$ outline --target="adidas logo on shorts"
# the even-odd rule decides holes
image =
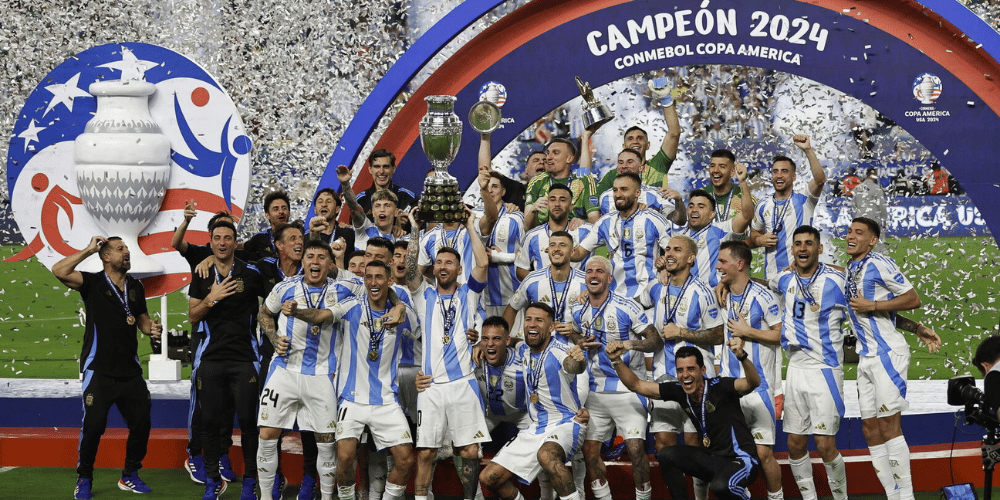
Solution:
[[[484,436],[484,434],[480,431],[478,431],[474,437],[475,438],[483,438]]]

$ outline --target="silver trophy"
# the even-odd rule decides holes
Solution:
[[[421,146],[434,169],[433,174],[425,180],[423,193],[420,200],[418,218],[428,222],[462,222],[465,218],[464,207],[457,179],[448,173],[447,168],[455,159],[460,145],[462,132],[462,122],[454,112],[455,96],[435,95],[424,98],[428,105],[428,111],[419,124]]]
[[[496,130],[500,125],[502,116],[500,109],[495,103],[487,100],[476,102],[469,111],[469,122],[471,127],[477,132],[481,134],[489,134]]]
[[[598,101],[594,95],[592,90],[588,82],[583,82],[578,76],[574,78],[581,94],[585,101],[583,119],[585,128],[592,132],[605,123],[613,119],[615,115],[608,106]]]

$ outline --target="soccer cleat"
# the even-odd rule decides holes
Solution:
[[[224,481],[228,482],[232,482],[236,480],[236,474],[233,472],[231,462],[228,454],[221,456],[219,460],[219,471],[220,475]]]
[[[299,492],[297,496],[297,500],[314,500],[315,496],[316,479],[310,475],[306,474],[303,478]]]
[[[275,479],[272,489],[272,500],[282,500],[283,491],[287,483],[285,477],[279,473]]]
[[[190,456],[186,458],[184,463],[185,467],[189,473],[191,480],[199,484],[205,484],[207,477],[207,473],[205,470],[203,456],[198,455],[196,456]]]
[[[89,500],[93,498],[91,490],[92,488],[92,480],[88,478],[79,478],[76,484],[74,492],[74,498],[77,500]]]
[[[139,478],[136,470],[127,475],[123,474],[118,482],[118,486],[121,490],[134,492],[135,493],[148,493],[152,491],[150,487]]]
[[[207,478],[205,486],[205,492],[202,500],[218,500],[219,496],[227,489],[227,482],[220,478]]]
[[[244,478],[242,485],[242,489],[241,493],[240,500],[257,500],[257,478]]]

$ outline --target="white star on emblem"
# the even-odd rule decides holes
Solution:
[[[64,104],[70,112],[72,112],[74,99],[78,97],[90,97],[89,93],[79,88],[78,83],[81,73],[77,73],[65,83],[46,86],[45,89],[53,94],[53,98],[49,103],[43,115],[44,116],[58,104]]]
[[[121,80],[144,80],[144,75],[145,71],[158,65],[157,63],[143,60],[138,60],[131,50],[123,46],[122,49],[122,60],[101,65],[97,67],[105,67],[121,71]]]
[[[25,139],[24,149],[25,153],[27,149],[31,142],[39,142],[38,133],[45,129],[47,127],[36,127],[36,123],[34,119],[32,119],[30,124],[27,129],[26,129],[17,136],[24,139]]]

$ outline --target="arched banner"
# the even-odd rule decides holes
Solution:
[[[496,80],[506,88],[508,105],[503,108],[505,127],[494,132],[493,144],[505,144],[545,113],[579,94],[572,77],[579,76],[594,87],[637,73],[665,67],[699,64],[736,64],[773,69],[805,77],[854,96],[898,123],[934,154],[961,182],[989,225],[1000,221],[1000,208],[989,201],[997,192],[990,169],[992,144],[1000,123],[1000,63],[1000,36],[957,1],[848,2],[833,0],[754,2],[731,0],[680,0],[669,5],[646,1],[532,2],[509,14],[460,49],[431,75],[400,111],[376,145],[394,152],[400,159],[395,181],[419,193],[429,164],[419,148],[417,124],[427,109],[422,97],[435,94],[457,95],[456,114],[465,117],[484,83]],[[450,171],[464,184],[475,176],[479,136],[468,130]],[[366,118],[349,126],[370,132],[378,121]],[[337,185],[334,171],[328,167],[319,188]],[[369,183],[364,177],[356,187],[358,191]]]

